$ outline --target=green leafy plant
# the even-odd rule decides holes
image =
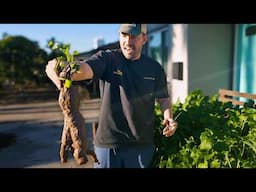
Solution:
[[[58,56],[59,55],[56,59],[57,59],[57,62],[55,67],[55,71],[59,77],[61,81],[65,82],[63,83],[64,87],[69,88],[72,84],[71,75],[76,72],[78,72],[80,68],[80,64],[79,62],[75,60],[75,56],[76,56],[80,53],[76,51],[74,51],[71,55],[70,50],[70,44],[64,44],[56,42],[52,39],[53,40],[48,41],[48,47],[53,51],[57,52]]]
[[[184,103],[179,102],[179,101],[172,106],[174,115],[182,111],[182,115],[177,119],[178,127],[175,134],[171,138],[166,138],[161,135],[163,126],[160,123],[159,108],[154,109],[156,113],[155,130],[155,136],[156,150],[152,167],[165,168],[256,168],[256,110],[250,103],[243,107],[235,106],[230,102],[223,103],[219,101],[217,95],[211,96],[213,97],[204,96],[200,90],[195,90],[189,94]]]

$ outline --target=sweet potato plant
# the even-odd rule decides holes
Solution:
[[[196,90],[189,94],[184,103],[178,102],[173,105],[174,116],[182,111],[181,115],[177,118],[178,127],[174,136],[166,138],[162,134],[161,115],[159,106],[156,106],[155,111],[156,120],[155,121],[155,138],[156,148],[155,155],[153,160],[152,167],[163,168],[256,168],[256,109],[252,107],[254,103],[251,99],[244,107],[233,106],[231,102],[222,103],[218,101],[218,94],[211,97],[204,96],[200,90]]]

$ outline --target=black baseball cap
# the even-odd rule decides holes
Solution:
[[[146,24],[121,24],[120,27],[119,31],[121,32],[130,34],[136,36],[142,33],[146,34],[147,30],[147,28]]]

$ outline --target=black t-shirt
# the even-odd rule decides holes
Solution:
[[[138,60],[134,61],[127,60],[123,55],[119,49],[114,50],[100,51],[91,57],[86,61],[90,66],[94,73],[94,79],[100,79],[101,105],[99,123],[95,140],[95,145],[103,147],[114,147],[135,144],[154,144],[154,116],[155,98],[166,98],[169,96],[167,86],[166,75],[160,64],[152,59],[143,55]]]

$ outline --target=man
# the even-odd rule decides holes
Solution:
[[[98,126],[95,141],[95,152],[100,163],[95,165],[95,167],[104,168],[144,168],[149,167],[154,153],[154,115],[155,101],[159,102],[163,114],[165,127],[163,131],[163,135],[168,137],[174,134],[178,124],[172,118],[171,105],[167,87],[166,75],[160,64],[152,59],[142,54],[143,45],[147,42],[146,24],[120,24],[120,49],[100,51],[81,64],[79,73],[73,73],[71,80],[76,81],[91,79],[93,80],[100,79],[101,101],[101,107]],[[57,60],[50,60],[46,68],[46,72],[48,76],[55,84],[59,89],[60,85],[57,75],[53,71]]]

